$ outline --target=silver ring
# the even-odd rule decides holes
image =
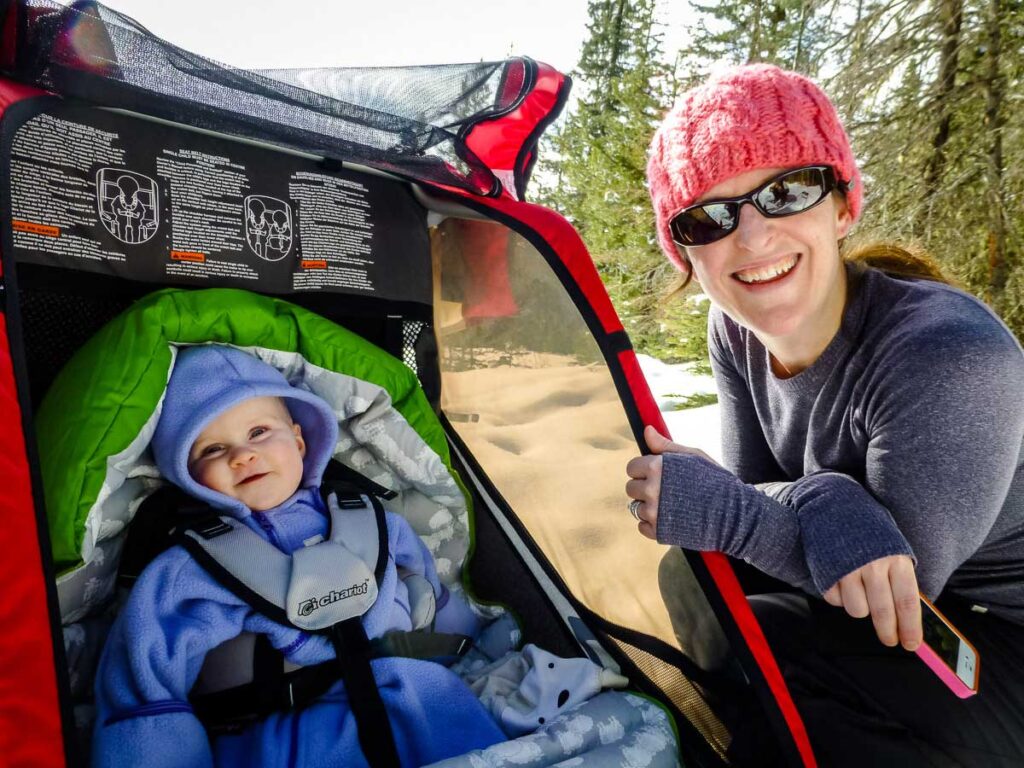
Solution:
[[[637,499],[635,499],[630,502],[628,507],[630,512],[635,519],[639,522],[641,522],[641,518],[639,516],[639,511],[640,507],[643,502]]]

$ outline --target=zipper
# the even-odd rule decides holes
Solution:
[[[253,512],[253,516],[262,529],[266,532],[271,542],[279,549],[283,550],[282,545],[274,526],[270,520],[263,513],[258,512]]]

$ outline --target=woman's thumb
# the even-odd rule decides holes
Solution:
[[[647,445],[653,454],[660,454],[666,450],[666,448],[672,444],[670,440],[663,436],[652,426],[646,426],[644,432],[644,437]]]

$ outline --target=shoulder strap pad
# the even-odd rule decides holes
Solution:
[[[383,509],[373,497],[339,497],[332,493],[328,501],[331,522],[329,539],[286,555],[245,525],[226,516],[204,520],[183,531],[182,544],[214,578],[254,608],[276,621],[312,632],[325,631],[336,623],[364,615],[376,600],[379,581],[387,564],[387,529]]]
[[[292,558],[278,549],[241,523],[223,515],[200,526],[191,526],[184,531],[181,543],[216,580],[254,608],[276,621],[288,624],[285,608]]]
[[[360,557],[372,570],[377,581],[382,578],[388,557],[388,531],[385,512],[378,498],[372,495],[332,492],[325,499],[330,518],[329,540],[342,545]]]

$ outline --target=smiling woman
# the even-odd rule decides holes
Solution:
[[[775,364],[793,374],[818,357],[838,328],[845,300],[846,280],[838,254],[838,240],[846,235],[852,222],[849,209],[842,194],[828,195],[832,174],[809,168],[785,171],[779,168],[749,170],[711,187],[695,206],[697,210],[726,205],[738,206],[731,229],[699,230],[692,235],[687,257],[697,280],[715,305],[770,344]],[[758,204],[758,196],[799,183],[818,173],[814,195],[797,198],[795,202],[784,206]],[[735,202],[718,201],[756,186],[749,196],[751,208]],[[673,216],[673,223],[692,215],[693,206]],[[705,244],[696,242],[697,234],[716,237]]]
[[[1024,756],[1024,675],[1016,661],[1024,636],[1024,404],[1024,355],[1014,336],[982,302],[952,287],[924,260],[897,246],[878,246],[842,259],[840,244],[861,213],[862,187],[853,152],[833,106],[814,82],[769,65],[732,68],[686,94],[654,135],[648,174],[661,245],[670,261],[710,297],[709,350],[720,394],[724,468],[698,451],[670,442],[648,428],[649,455],[629,461],[627,492],[635,501],[641,534],[688,549],[722,551],[755,567],[737,563],[753,609],[762,623],[823,765],[1019,764]],[[960,702],[910,650],[923,651],[919,593],[937,602],[984,657],[980,686],[988,694]],[[720,656],[710,647],[698,655],[710,665]]]

